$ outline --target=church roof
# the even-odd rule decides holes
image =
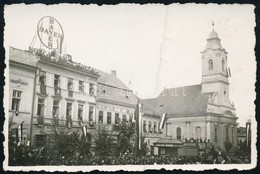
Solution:
[[[118,78],[115,75],[111,74],[98,70],[97,70],[100,76],[97,80],[98,86],[98,91],[97,93],[99,98],[111,103],[111,102],[115,104],[125,104],[136,105],[137,103],[137,98],[129,88]]]
[[[206,114],[207,108],[208,96],[212,94],[213,93],[201,93],[202,88],[200,84],[198,85],[188,86],[173,88],[164,89],[162,92],[156,99],[153,103],[153,107],[158,110],[162,113],[167,113],[171,115],[183,115],[202,114]]]
[[[210,34],[209,33],[209,38],[208,39],[218,38],[218,36],[217,32],[214,31],[216,30],[212,30]]]
[[[217,50],[224,50],[222,51],[226,52],[224,48],[222,46],[220,41],[221,41],[218,36],[217,32],[214,30],[212,30],[209,35],[208,39],[207,40],[207,44],[205,48],[202,52],[202,53],[207,51],[208,49]]]

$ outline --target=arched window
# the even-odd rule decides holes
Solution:
[[[213,69],[213,60],[211,59],[209,60],[208,61],[208,69],[211,70]]]
[[[222,61],[222,71],[225,71],[225,62],[223,58]]]
[[[180,140],[181,138],[181,129],[182,128],[178,127],[176,132],[177,134],[177,139]]]
[[[200,139],[201,137],[201,127],[196,127],[196,131],[195,129],[196,134],[196,138]]]

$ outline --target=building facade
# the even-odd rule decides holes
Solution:
[[[94,122],[96,115],[97,79],[99,77],[98,73],[91,68],[72,61],[72,59],[70,55],[59,56],[54,53],[47,54],[42,50],[38,50],[35,52],[29,52],[13,48],[10,48],[10,76],[11,81],[10,90],[10,97],[15,101],[21,101],[17,104],[13,103],[10,106],[12,112],[19,109],[19,112],[28,114],[24,118],[24,123],[29,129],[26,136],[32,145],[41,146],[52,142],[49,135],[53,133],[54,129],[53,125],[55,124],[60,130],[68,128],[71,132],[76,131],[82,134],[82,126],[86,125],[89,129],[94,128]],[[20,91],[12,82],[19,83]],[[20,64],[24,64],[26,68],[19,67]],[[13,58],[18,62],[14,63]],[[23,82],[24,79],[29,82]],[[26,130],[24,126],[22,130]],[[29,61],[24,61],[25,59]]]
[[[36,63],[37,59],[33,56],[28,53],[20,54],[20,50],[10,47],[9,54],[9,108],[8,106],[9,112],[9,134],[15,134],[14,132],[10,132],[10,129],[14,130],[22,125],[21,130],[22,128],[22,136],[19,132],[19,139],[17,139],[17,143],[19,142],[22,144],[27,144],[27,141],[30,140],[31,122],[33,103],[33,91],[35,80],[37,70]],[[8,102],[7,100],[4,102]]]
[[[116,136],[117,141],[120,137],[119,133],[123,132],[135,134],[134,115],[137,102],[137,98],[129,88],[117,78],[115,70],[110,74],[83,65],[72,61],[71,55],[60,55],[53,52],[47,54],[44,50],[39,49],[35,50],[25,51],[10,47],[10,89],[10,115],[14,121],[20,124],[23,122],[23,130],[24,135],[32,146],[51,145],[52,141],[51,134],[55,131],[67,131],[71,132],[75,131],[82,135],[84,131],[81,129],[85,126],[87,135],[93,134],[101,127],[106,127],[110,132]],[[131,137],[127,137],[125,144],[129,143]],[[19,116],[15,116],[17,112],[17,110]]]
[[[136,107],[138,99],[129,88],[129,87],[124,84],[117,76],[117,72],[113,69],[110,74],[102,71],[98,70],[100,76],[97,81],[98,86],[97,95],[97,108],[96,112],[97,112],[96,118],[97,126],[105,127],[107,133],[113,136],[115,141],[115,147],[120,151],[126,151],[131,146],[135,145],[134,135],[135,137],[135,121],[134,114]]]
[[[227,67],[227,52],[222,46],[217,33],[213,29],[208,38],[206,48],[201,52],[202,56],[202,80],[201,84],[196,85],[165,89],[162,92],[156,99],[147,99],[153,103],[152,107],[160,111],[161,114],[166,112],[167,116],[165,135],[169,140],[163,141],[159,144],[176,144],[176,148],[175,152],[169,151],[169,153],[172,153],[182,152],[178,150],[179,142],[182,142],[182,144],[194,142],[206,142],[225,150],[225,142],[230,141],[235,149],[237,145],[237,119],[234,104],[229,101],[229,84],[228,80],[230,71]]]

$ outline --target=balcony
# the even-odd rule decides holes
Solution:
[[[44,124],[44,117],[42,116],[38,116],[37,120],[38,122],[38,126],[43,126]]]
[[[134,132],[135,130],[135,123],[126,121],[121,121],[123,122],[119,122],[113,125],[113,129],[116,131],[127,131]]]
[[[57,86],[56,87],[55,85],[54,90],[55,97],[61,97],[61,88]]]
[[[68,97],[73,97],[73,92],[74,91],[70,90],[68,92]]]
[[[71,128],[73,124],[72,117],[71,119],[71,115],[67,115],[66,118],[66,127]]]
[[[46,91],[46,85],[44,84],[40,84],[40,94],[42,95],[46,95],[47,94]]]

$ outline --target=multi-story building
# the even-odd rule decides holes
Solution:
[[[135,131],[134,120],[134,114],[137,103],[137,98],[129,88],[118,78],[115,70],[111,70],[111,74],[98,70],[100,76],[97,81],[98,86],[97,95],[96,121],[97,125],[105,125],[109,132],[115,135],[115,139],[116,139],[119,146],[123,148],[123,146],[129,144],[131,140],[131,135],[133,135]]]
[[[94,69],[72,61],[71,55],[60,56],[56,55],[54,51],[50,54],[45,54],[43,50],[38,50],[35,52],[29,52],[16,49],[10,47],[10,60],[15,59],[19,62],[25,63],[28,70],[30,68],[29,64],[34,64],[34,72],[25,74],[24,72],[20,73],[19,67],[14,67],[12,61],[10,61],[10,73],[15,72],[24,78],[32,78],[29,85],[23,89],[27,91],[22,92],[21,90],[13,91],[13,96],[17,98],[13,101],[19,101],[18,98],[24,95],[25,99],[20,101],[21,108],[28,108],[24,113],[28,113],[26,119],[26,124],[30,125],[30,130],[28,136],[30,139],[32,145],[42,145],[50,142],[50,138],[48,135],[52,133],[54,124],[61,129],[66,127],[78,132],[80,132],[83,125],[87,125],[88,129],[95,126],[91,123],[95,121],[95,113],[97,90],[97,79],[99,75]],[[18,78],[17,83],[23,83],[22,78]],[[15,110],[15,104],[12,104],[11,110]],[[31,60],[26,62],[20,57]]]
[[[23,51],[22,55],[20,50],[10,47],[9,54],[9,80],[7,84],[9,84],[9,100],[5,100],[5,102],[9,102],[9,108],[8,106],[9,114],[9,123],[13,130],[18,130],[15,128],[20,127],[20,131],[22,128],[22,136],[19,132],[19,139],[17,139],[17,143],[26,144],[30,138],[32,110],[33,106],[33,92],[36,74],[37,67],[36,66],[37,58],[29,53]],[[14,134],[14,132],[9,132],[10,134]]]
[[[36,80],[36,93],[34,101],[33,123],[32,128],[35,142],[45,142],[47,137],[46,134],[50,131],[52,131],[52,121],[57,120],[59,125],[77,130],[78,131],[82,131],[79,128],[86,124],[91,127],[90,122],[94,120],[96,103],[97,87],[97,78],[99,77],[98,73],[91,68],[83,65],[79,63],[73,62],[71,56],[67,55],[60,57],[56,55],[52,56],[47,56],[43,54],[39,54],[39,59],[38,63],[39,73]]]
[[[158,154],[158,148],[154,146],[154,143],[161,139],[165,137],[165,129],[163,126],[160,130],[160,123],[162,115],[160,112],[160,111],[153,107],[154,101],[154,99],[148,99],[146,100],[142,100],[141,102],[143,107],[142,124],[142,134],[143,140],[146,144],[152,154]]]

